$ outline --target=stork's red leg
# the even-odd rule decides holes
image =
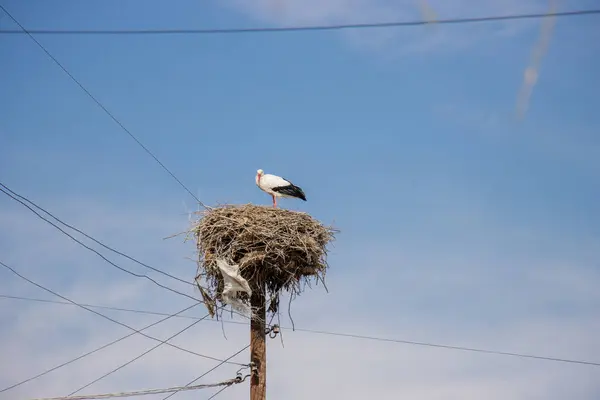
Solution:
[[[276,200],[275,196],[273,195],[272,194],[273,203],[273,207],[275,208],[277,207]]]

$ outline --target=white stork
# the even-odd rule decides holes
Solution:
[[[258,169],[255,180],[258,187],[265,192],[271,195],[273,200],[273,207],[277,207],[277,197],[290,198],[298,198],[306,201],[305,195],[302,189],[291,182],[279,176],[264,173],[263,169]]]

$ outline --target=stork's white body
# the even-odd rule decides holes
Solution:
[[[293,197],[288,195],[274,191],[273,188],[278,187],[288,186],[292,183],[278,176],[270,174],[265,174],[261,176],[257,175],[256,178],[256,183],[259,187],[261,189],[272,196],[279,197]]]
[[[291,182],[279,176],[268,174],[264,174],[263,170],[258,170],[255,179],[256,185],[262,190],[272,196],[273,200],[273,207],[277,206],[276,198],[299,198],[305,201],[307,200],[301,188],[295,185]]]

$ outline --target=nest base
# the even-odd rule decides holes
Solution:
[[[207,287],[200,287],[204,298],[213,302],[220,300],[224,287],[224,281],[216,262],[218,258],[232,265],[238,265],[240,274],[251,286],[253,290],[258,282],[264,282],[264,295],[270,300],[269,311],[273,313],[278,311],[279,293],[284,290],[300,294],[300,283],[313,279],[324,281],[328,265],[326,260],[327,246],[334,238],[335,229],[325,226],[308,214],[284,209],[247,204],[239,206],[226,205],[203,212],[203,216],[195,222],[192,231],[196,237],[199,254],[199,270],[198,276],[204,279]],[[249,304],[250,300],[246,294],[239,294],[239,299]]]

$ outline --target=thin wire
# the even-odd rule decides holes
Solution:
[[[115,368],[89,383],[70,393],[68,396],[72,396],[103,379],[127,366],[138,360],[161,346],[171,340],[188,330],[208,317],[211,314],[206,314],[205,316],[193,322],[184,328],[163,341],[154,346],[127,362]]]
[[[163,312],[157,312],[145,310],[141,310],[117,307],[94,305],[93,304],[79,303],[84,306],[91,308],[101,309],[142,314],[162,316],[172,316],[177,318],[192,319],[197,320],[199,317],[183,315],[174,315]],[[72,304],[67,302],[52,300],[34,298],[19,296],[0,294],[0,298],[29,301],[53,304],[66,305],[74,306]],[[217,322],[233,324],[244,325],[248,326],[249,322],[219,320],[209,319],[208,322]],[[237,314],[240,315],[244,314]]]
[[[72,81],[76,84],[116,123],[147,153],[184,189],[203,207],[206,209],[211,209],[198,199],[198,197],[172,172],[128,129],[85,87],[68,70],[20,23],[5,7],[0,4],[0,8],[13,22],[19,26],[23,33],[27,34],[36,45],[59,67],[67,74]]]
[[[349,24],[309,26],[298,26],[267,28],[268,27],[248,28],[220,29],[147,29],[91,30],[59,30],[37,29],[27,30],[20,24],[0,5],[1,9],[16,23],[20,26],[21,30],[0,30],[0,34],[26,34],[33,38],[31,34],[77,34],[112,35],[181,34],[234,34],[257,33],[287,32],[298,31],[319,31],[351,29],[383,28],[417,26],[429,24],[433,21],[425,20]],[[460,24],[523,19],[534,19],[552,17],[564,17],[600,14],[600,9],[580,10],[549,13],[513,14],[496,16],[441,19],[434,20],[436,24]],[[39,47],[43,47],[36,41]]]
[[[600,366],[600,363],[569,359],[530,355],[524,354],[498,351],[456,346],[445,345],[432,343],[385,338],[346,333],[307,329],[299,328],[295,328],[295,331],[318,334],[335,336],[348,337],[358,339],[414,345],[449,349],[454,350],[474,352],[510,356],[536,359],[550,361],[570,363],[581,364],[595,366]],[[0,295],[0,297],[9,298],[15,298],[21,300],[25,300],[56,303],[59,304],[67,304],[69,303],[56,302],[39,299],[4,295]],[[119,311],[131,312],[135,313],[154,314],[163,315],[160,313],[138,310],[122,309],[116,309]],[[235,321],[224,321],[225,323],[242,324],[248,325],[246,323]],[[181,318],[199,318],[190,316],[177,316]],[[292,329],[288,327],[279,327],[282,329]],[[103,307],[97,306],[87,305],[90,307]]]
[[[142,328],[104,345],[75,358],[51,368],[30,378],[24,380],[0,390],[0,393],[4,392],[17,387],[41,377],[49,373],[86,357],[111,346],[128,338],[136,334],[146,330],[167,320],[174,317],[183,317],[178,315],[201,303],[197,303],[191,305],[176,313],[170,315]],[[72,303],[61,302],[58,304],[73,305]],[[16,298],[18,297],[1,296],[8,298]],[[27,298],[21,298],[24,300]],[[37,299],[31,299],[35,301]]]
[[[230,386],[226,386],[222,388],[206,400],[210,400],[214,398]]]
[[[221,366],[222,365],[227,362],[231,359],[244,351],[250,347],[250,345],[247,345],[215,366],[187,384],[183,387],[188,387],[192,385],[199,380]],[[169,395],[162,399],[162,400],[166,400],[178,393],[180,391],[175,391]],[[245,366],[249,366],[247,365],[242,365]]]
[[[40,288],[77,306],[102,317],[103,318],[134,331],[143,336],[158,342],[162,342],[161,340],[138,331],[136,329],[98,312],[92,309],[79,304],[37,283],[22,275],[11,267],[0,261],[0,265],[11,271],[14,274],[24,280]],[[169,346],[200,357],[216,361],[227,362],[217,358],[205,355],[188,350],[170,343],[165,343]],[[229,363],[232,364],[244,366],[246,364],[235,363]]]
[[[467,347],[446,345],[423,342],[405,340],[384,338],[352,334],[303,329],[296,328],[295,330],[310,333],[320,334],[370,340],[385,342],[389,342],[428,347],[440,348],[463,351],[509,356],[524,358],[528,358],[549,361],[587,365],[592,366],[600,367],[600,363],[569,359],[558,358],[532,355],[517,353],[506,352],[473,348]]]
[[[45,209],[26,197],[15,192],[0,181],[0,186],[11,193],[11,194],[32,205],[61,224],[79,233],[98,244],[107,249],[132,261],[146,268],[186,284],[194,286],[194,283],[190,282],[159,269],[151,266],[136,259],[103,243],[77,228],[63,221]]]
[[[199,317],[190,316],[182,315],[175,315],[163,312],[156,312],[144,310],[139,310],[117,307],[95,305],[83,303],[78,303],[84,306],[91,308],[104,309],[109,310],[144,314],[162,316],[172,316],[177,318],[194,319],[198,319]],[[42,299],[19,296],[0,294],[0,298],[12,299],[45,303],[65,305],[69,305],[74,306],[70,303],[61,301]],[[248,325],[248,322],[230,321],[226,321],[232,323]],[[217,322],[211,319],[210,321]]]
[[[209,388],[221,386],[228,387],[240,382],[235,378],[218,383],[197,385],[186,387],[176,387],[161,389],[154,389],[131,392],[110,393],[95,395],[71,396],[47,398],[38,398],[32,400],[80,400],[105,399],[129,397],[157,394],[162,394],[177,391],[188,391]]]
[[[41,219],[54,227],[74,241],[85,248],[91,251],[116,268],[133,276],[140,278],[144,278],[150,281],[156,285],[172,292],[196,301],[201,301],[192,296],[171,288],[160,283],[146,275],[134,273],[118,265],[110,260],[93,248],[88,246],[73,236],[51,221],[44,217],[26,203],[6,191],[0,186],[0,191],[9,197],[18,202],[27,208]],[[0,184],[1,186],[5,187],[4,185]]]
[[[205,303],[194,297],[171,288],[167,286],[163,285],[146,275],[135,273],[124,268],[111,261],[94,249],[88,246],[71,235],[58,226],[41,215],[27,204],[6,191],[2,187],[6,188],[12,192],[12,190],[8,189],[4,184],[0,183],[0,191],[12,199],[24,206],[41,219],[54,227],[80,245],[96,254],[104,260],[116,268],[133,276],[150,280],[152,282],[158,286],[165,289],[198,302]],[[250,318],[243,314],[232,309],[231,312],[236,314],[245,318]],[[217,308],[223,308],[222,306]],[[54,218],[58,220],[55,216]]]

